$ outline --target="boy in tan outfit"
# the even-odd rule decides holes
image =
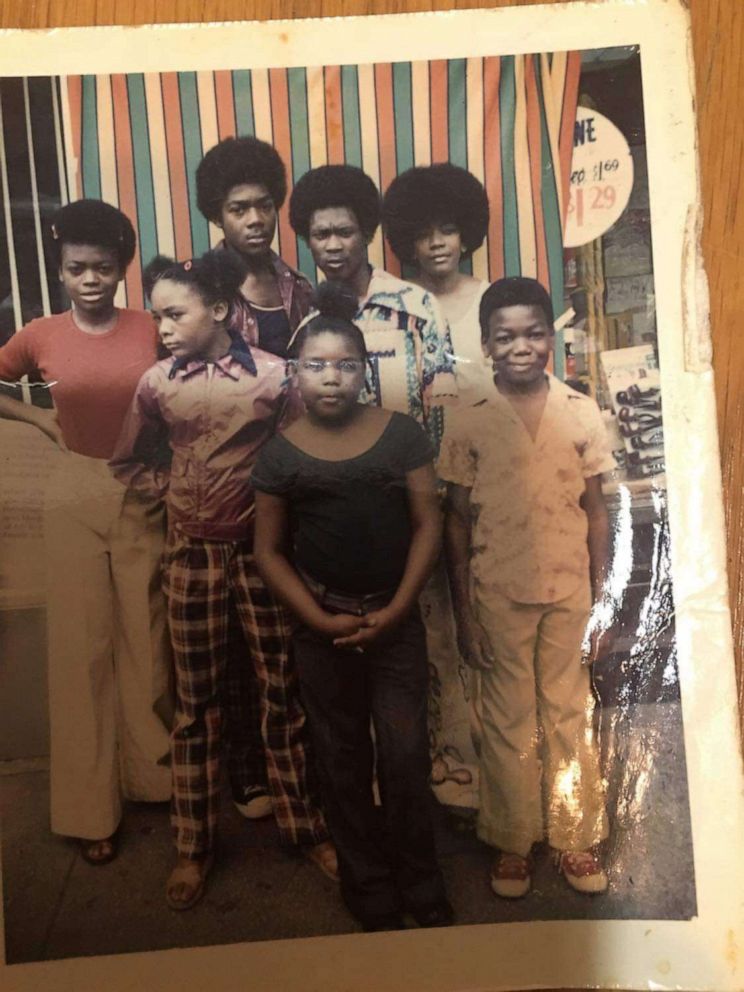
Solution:
[[[469,664],[481,670],[483,731],[478,836],[499,850],[491,872],[491,888],[502,897],[520,897],[530,889],[530,849],[547,835],[560,871],[575,890],[594,893],[606,890],[608,879],[593,849],[608,833],[592,718],[594,707],[588,668],[582,661],[582,644],[593,601],[600,597],[608,560],[609,527],[599,474],[614,467],[597,404],[545,372],[553,343],[553,312],[549,295],[536,280],[517,277],[496,281],[482,297],[480,314],[483,348],[494,364],[494,390],[482,404],[449,417],[438,466],[439,476],[449,482],[447,545],[460,648]]]

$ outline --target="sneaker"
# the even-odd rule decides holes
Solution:
[[[577,891],[590,894],[596,894],[604,892],[608,886],[608,878],[597,857],[591,850],[574,852],[570,851],[555,852],[556,862],[559,873],[563,874],[569,885]]]
[[[528,859],[517,854],[503,851],[497,855],[491,870],[490,881],[492,891],[497,895],[504,898],[520,898],[527,894],[531,886],[530,865]]]
[[[249,786],[234,794],[233,799],[236,808],[243,817],[254,820],[262,819],[271,816],[273,812],[272,801],[264,786]]]

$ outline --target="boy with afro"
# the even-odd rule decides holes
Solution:
[[[353,320],[364,336],[371,372],[367,384],[367,398],[372,404],[412,416],[427,432],[436,453],[443,433],[443,404],[451,402],[458,393],[449,328],[434,294],[368,264],[367,249],[379,225],[381,209],[380,195],[372,179],[360,169],[347,165],[329,165],[310,170],[297,182],[290,200],[290,224],[307,242],[318,265],[329,281],[348,285],[358,298],[358,308]],[[418,600],[425,624],[431,687],[429,698],[431,724],[432,784],[442,801],[453,799],[460,805],[471,805],[473,790],[460,790],[461,778],[472,786],[473,773],[463,766],[456,769],[458,787],[454,795],[447,787],[448,779],[438,728],[444,724],[440,687],[458,681],[456,667],[459,663],[446,570],[442,557]]]
[[[292,334],[309,309],[313,291],[309,282],[277,256],[271,247],[276,228],[278,212],[285,200],[287,189],[286,169],[277,151],[269,144],[254,137],[226,138],[208,151],[197,168],[196,176],[198,208],[206,218],[222,229],[224,236],[223,247],[236,253],[244,265],[246,272],[238,298],[234,301],[231,329],[238,331],[250,346],[284,357]]]
[[[372,369],[371,398],[375,404],[413,416],[428,432],[436,448],[441,437],[441,402],[456,395],[449,331],[434,296],[420,288],[369,265],[366,251],[379,225],[381,206],[379,193],[372,179],[360,169],[349,165],[329,165],[312,169],[303,175],[295,186],[290,199],[290,222],[293,228],[309,245],[315,262],[329,281],[347,284],[356,294],[360,304],[354,321],[363,333]]]
[[[249,345],[285,359],[290,337],[310,308],[313,289],[305,277],[285,263],[271,248],[276,229],[278,213],[286,198],[287,182],[285,165],[273,146],[252,136],[226,138],[207,152],[196,170],[197,204],[203,215],[223,230],[222,248],[234,254],[244,267],[245,275],[238,294],[231,303],[230,332],[239,334]],[[228,764],[236,808],[248,819],[258,819],[271,814],[271,805],[267,790],[264,754],[258,722],[258,698],[250,673],[237,657],[227,709]],[[239,643],[241,636],[239,626],[231,617],[233,643]]]

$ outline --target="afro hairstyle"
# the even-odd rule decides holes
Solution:
[[[489,224],[489,203],[484,187],[471,172],[449,163],[440,163],[429,166],[412,168],[402,173],[392,181],[384,197],[382,211],[383,225],[390,245],[400,261],[414,263],[414,241],[436,223],[453,223],[459,231],[466,254],[470,255],[483,243]]]
[[[89,199],[82,199],[70,203],[60,208],[53,216],[51,226],[52,239],[51,244],[56,264],[61,264],[62,246],[66,243],[70,244],[95,246],[113,250],[117,254],[120,270],[124,272],[134,257],[136,245],[136,235],[132,224],[128,217],[115,207],[101,200]]]
[[[206,153],[196,170],[197,204],[200,211],[207,219],[215,223],[220,223],[222,206],[230,190],[236,186],[244,184],[265,185],[277,210],[282,206],[286,197],[287,185],[285,165],[275,148],[270,144],[251,136],[237,138],[233,137],[226,138]]]
[[[507,277],[492,283],[482,296],[479,311],[479,317],[482,341],[487,341],[489,333],[489,320],[494,311],[503,308],[522,305],[539,307],[543,312],[550,332],[554,330],[554,312],[551,298],[544,286],[537,280],[527,277]]]
[[[380,221],[380,194],[372,179],[359,168],[349,165],[328,165],[312,169],[304,174],[295,186],[290,197],[290,223],[295,232],[307,241],[312,215],[316,210],[334,207],[343,207],[352,211],[367,242],[371,241]]]

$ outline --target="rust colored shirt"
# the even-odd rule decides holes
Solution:
[[[94,458],[110,458],[128,408],[141,375],[156,361],[157,331],[150,313],[120,308],[115,326],[107,332],[93,335],[78,328],[70,311],[34,320],[19,331],[0,349],[0,379],[14,381],[38,369],[45,382],[54,382],[51,391],[65,444],[73,451]]]
[[[295,418],[301,409],[299,398],[287,386],[284,360],[256,349],[247,350],[235,345],[217,362],[194,360],[184,364],[171,357],[155,364],[142,376],[110,464],[118,480],[146,496],[166,498],[170,530],[189,536],[217,540],[239,540],[251,537],[254,502],[251,475],[259,450],[278,428]],[[162,452],[169,447],[173,455],[169,465],[163,463]]]

